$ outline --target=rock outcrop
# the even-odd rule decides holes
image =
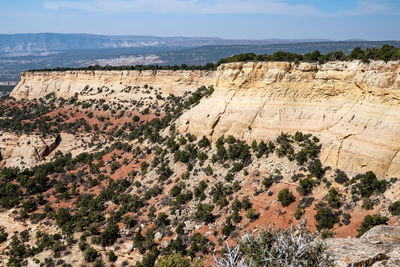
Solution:
[[[77,136],[70,134],[64,133],[43,137],[38,134],[25,135],[27,134],[18,135],[13,133],[1,132],[0,135],[0,167],[19,167],[20,169],[29,168],[45,162],[49,161],[57,150],[63,153],[70,153],[75,156],[81,153],[93,150],[93,149],[84,144],[89,142],[89,136]]]
[[[373,266],[400,266],[400,228],[380,225],[381,226],[376,226],[367,232],[360,238],[334,238],[326,240],[328,250],[332,255],[336,261],[335,266],[343,267],[352,266],[356,267]]]
[[[274,138],[282,132],[294,133],[298,131],[318,136],[323,144],[322,159],[325,164],[347,171],[351,175],[371,170],[382,176],[395,176],[400,174],[400,101],[400,87],[399,62],[389,62],[377,61],[367,64],[357,61],[351,62],[332,62],[324,64],[312,63],[302,63],[298,64],[281,62],[243,63],[231,63],[220,66],[216,74],[215,91],[212,96],[204,100],[197,106],[185,113],[177,124],[180,131],[194,133],[199,136],[206,135],[215,139],[222,135],[232,135],[249,141]]]
[[[67,71],[63,72],[59,71],[47,72],[26,72],[21,74],[21,81],[9,95],[19,100],[22,99],[33,99],[42,97],[53,92],[58,97],[68,98],[72,97],[77,93],[81,99],[103,99],[111,101],[138,99],[142,96],[135,94],[126,90],[127,86],[141,86],[148,85],[158,89],[159,88],[165,93],[172,93],[175,95],[181,95],[187,91],[193,91],[203,85],[207,86],[213,84],[215,80],[215,72],[211,71],[177,71],[161,70],[153,71],[148,70],[144,71]],[[98,88],[107,88],[110,90],[98,90]]]
[[[249,141],[274,138],[281,132],[293,133],[299,131],[315,135],[321,138],[323,163],[332,167],[341,169],[352,175],[371,170],[383,177],[400,176],[400,87],[399,62],[373,61],[369,64],[358,61],[347,62],[311,63],[263,62],[231,63],[222,65],[215,71],[80,71],[23,73],[21,81],[10,95],[18,99],[29,99],[42,97],[53,92],[57,96],[70,97],[78,93],[80,98],[103,98],[107,100],[135,99],[141,96],[124,90],[127,86],[140,86],[147,84],[164,92],[179,95],[203,85],[214,85],[215,91],[211,96],[184,114],[176,124],[180,132],[190,132],[200,136],[205,135],[215,139],[222,135],[233,135]],[[112,93],[96,93],[96,89],[105,86],[110,88]],[[90,92],[80,93],[87,86],[94,89]]]

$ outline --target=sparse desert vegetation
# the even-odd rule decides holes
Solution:
[[[0,231],[1,264],[10,266],[37,265],[144,266],[293,266],[333,266],[335,261],[323,239],[335,237],[361,236],[376,226],[390,224],[390,219],[399,216],[399,204],[392,195],[400,186],[398,178],[388,179],[369,170],[354,174],[329,165],[324,150],[324,139],[300,130],[275,132],[271,138],[263,138],[252,126],[260,110],[249,125],[241,126],[247,131],[242,135],[226,130],[223,135],[216,131],[216,125],[225,123],[222,113],[231,113],[227,100],[225,110],[215,117],[206,115],[207,120],[192,133],[193,122],[185,119],[185,115],[213,98],[217,92],[213,86],[203,86],[178,96],[147,84],[139,86],[125,86],[117,93],[106,86],[94,88],[86,84],[80,92],[69,98],[59,98],[54,92],[35,100],[7,97],[0,99],[0,138],[10,146],[1,149],[0,190],[1,220],[9,222]],[[140,95],[139,99],[105,101],[102,96],[110,98],[122,93]],[[346,135],[334,152],[338,161]],[[74,150],[67,145],[76,139]],[[202,131],[210,125],[212,132]],[[16,151],[15,147],[23,147],[23,151]],[[32,154],[27,153],[26,148],[32,148]]]

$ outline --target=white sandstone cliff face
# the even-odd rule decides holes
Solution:
[[[390,177],[400,175],[400,89],[399,62],[372,61],[369,65],[358,61],[351,62],[309,63],[264,62],[232,63],[221,65],[217,71],[85,71],[30,73],[23,73],[21,82],[10,95],[18,99],[30,99],[42,97],[49,93],[68,98],[81,92],[87,85],[94,88],[106,86],[115,91],[97,94],[93,93],[79,95],[81,99],[102,98],[111,101],[135,99],[140,96],[122,90],[127,86],[140,86],[147,84],[156,88],[161,88],[163,92],[179,95],[186,91],[192,91],[203,85],[215,85],[215,91],[209,98],[203,99],[199,105],[184,113],[177,123],[178,129],[182,132],[191,132],[198,136],[207,135],[215,139],[222,135],[233,135],[249,141],[274,138],[282,132],[292,133],[300,131],[318,136],[323,144],[322,159],[325,164],[341,169],[352,175],[371,170],[382,176]]]
[[[207,86],[213,84],[215,72],[205,71],[175,71],[160,70],[156,71],[85,71],[45,72],[26,72],[21,74],[21,81],[9,95],[19,100],[24,99],[36,99],[44,96],[50,93],[54,93],[58,97],[68,98],[73,97],[77,92],[81,99],[104,99],[109,101],[132,100],[139,100],[141,95],[132,93],[125,90],[127,86],[143,86],[147,84],[157,89],[160,88],[163,93],[168,94],[181,95],[186,91],[194,91],[199,87],[203,85]],[[111,90],[102,90],[99,93],[98,88],[108,87]],[[89,91],[90,89],[83,92],[86,86],[93,89]]]
[[[248,141],[274,138],[282,132],[292,133],[299,131],[319,136],[323,145],[322,159],[325,164],[347,171],[350,175],[371,170],[382,176],[394,176],[400,174],[400,113],[400,89],[399,62],[384,63],[379,61],[366,64],[356,61],[351,62],[332,62],[321,65],[316,63],[302,63],[297,66],[293,63],[273,62],[251,63],[232,63],[223,65],[217,70],[214,94],[183,115],[177,124],[180,131],[194,133],[199,136],[206,135],[215,139],[223,135],[231,135],[242,138]]]
[[[71,153],[73,157],[84,152],[90,152],[94,150],[94,148],[87,145],[90,141],[90,136],[86,135],[75,135],[64,133],[44,137],[38,134],[25,135],[27,134],[18,135],[13,133],[4,132],[0,132],[0,167],[19,167],[20,169],[29,168],[50,161],[58,150],[64,154]]]

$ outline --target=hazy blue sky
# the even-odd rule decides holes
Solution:
[[[361,38],[369,40],[387,40],[400,39],[400,0],[2,0],[0,6],[0,33],[58,32],[65,33],[89,33],[123,35],[192,36],[204,36],[230,38],[264,39],[271,38],[325,38],[339,40],[357,38]]]

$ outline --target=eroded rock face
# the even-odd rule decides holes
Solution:
[[[159,88],[165,93],[172,93],[175,95],[181,95],[187,91],[194,91],[201,86],[208,86],[213,84],[215,80],[215,72],[211,71],[172,71],[164,70],[150,71],[76,71],[54,72],[26,72],[21,74],[21,81],[9,95],[19,100],[24,99],[35,99],[43,97],[48,94],[53,93],[58,97],[68,98],[72,97],[77,93],[81,99],[104,99],[109,101],[128,100],[138,100],[141,96],[125,90],[127,86],[141,86],[148,85],[158,89]],[[98,92],[98,88],[109,87],[109,91],[102,90]],[[85,94],[81,94],[88,87]]]
[[[51,135],[44,137],[38,134],[25,135],[27,134],[19,135],[12,133],[2,132],[0,136],[0,153],[2,157],[0,157],[0,167],[19,167],[20,169],[29,168],[45,162],[49,161],[56,151],[59,151],[65,154],[70,152],[74,156],[84,152],[92,150],[84,145],[85,140],[89,140],[89,136],[86,137],[82,136],[75,136],[70,134],[64,133],[53,135]]]
[[[0,137],[0,146],[1,152],[3,156],[2,160],[1,165],[9,167],[10,166],[21,167],[25,165],[30,166],[36,165],[40,161],[53,150],[54,150],[57,144],[56,140],[60,138],[59,136],[53,136],[43,137],[40,135],[18,135],[10,133],[3,133]]]
[[[197,106],[183,114],[177,125],[180,132],[191,132],[199,136],[206,135],[215,139],[223,135],[232,135],[249,141],[273,139],[282,132],[294,133],[298,131],[318,136],[323,144],[322,159],[325,164],[341,169],[352,175],[371,170],[382,176],[392,177],[400,174],[400,116],[400,89],[399,62],[389,62],[377,61],[367,64],[357,61],[351,62],[333,62],[324,64],[312,63],[302,63],[298,64],[281,62],[243,63],[231,63],[220,66],[216,74],[215,91],[212,96],[204,100]]]
[[[360,238],[337,238],[327,239],[326,242],[328,247],[328,251],[331,252],[336,261],[335,266],[379,266],[400,266],[400,228],[380,225],[373,228],[367,232]]]
[[[341,169],[352,175],[372,170],[381,177],[400,176],[400,87],[399,62],[372,61],[369,65],[358,61],[351,62],[307,63],[294,64],[285,62],[235,63],[223,64],[215,71],[80,71],[23,73],[21,81],[10,95],[18,99],[30,99],[42,97],[50,93],[67,98],[78,94],[81,99],[96,99],[103,98],[109,101],[127,100],[141,98],[137,93],[123,91],[128,86],[142,86],[146,84],[155,88],[161,88],[163,93],[172,93],[179,95],[186,91],[192,91],[203,85],[214,85],[215,89],[214,93],[195,107],[184,114],[176,124],[180,132],[190,132],[199,136],[206,135],[215,140],[222,135],[232,135],[249,141],[273,139],[282,132],[294,133],[298,131],[315,135],[321,139],[323,163],[332,167]],[[111,89],[107,92],[98,93],[96,89],[105,86]],[[93,91],[82,93],[86,86],[93,87]]]

